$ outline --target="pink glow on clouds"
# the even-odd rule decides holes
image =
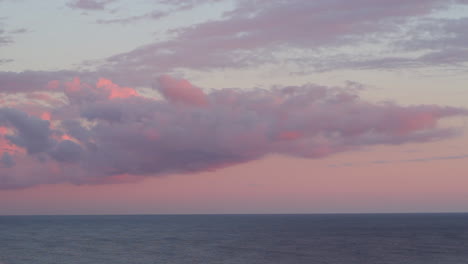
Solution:
[[[51,113],[47,112],[43,112],[40,116],[41,119],[45,120],[50,121],[52,120]]]
[[[54,81],[49,81],[46,86],[48,88],[46,89],[54,90],[59,89],[60,85],[60,81],[56,80],[52,80]]]
[[[450,153],[447,144],[467,144],[468,137],[448,141],[434,142],[423,145],[413,144],[406,148],[419,148],[421,152],[402,152],[400,147],[380,147],[372,151],[342,153],[327,159],[312,160],[288,158],[274,155],[261,160],[230,167],[221,171],[157,178],[148,178],[143,181],[126,181],[125,176],[116,175],[114,181],[102,182],[108,184],[74,186],[66,184],[44,185],[29,189],[4,191],[0,192],[0,206],[6,213],[27,213],[73,214],[78,212],[87,214],[168,213],[253,213],[364,212],[416,212],[467,211],[468,187],[466,160],[457,160],[451,159],[425,163],[422,167],[411,163],[368,164],[375,159],[393,160],[401,158],[409,159],[430,153]],[[354,163],[357,165],[329,168],[328,164],[342,161]],[[439,175],[445,175],[442,182]],[[111,184],[119,182],[127,184]]]
[[[279,137],[280,139],[289,140],[295,140],[301,138],[303,136],[302,133],[294,131],[288,131],[281,133]]]
[[[126,87],[121,87],[115,84],[111,81],[107,79],[101,78],[97,82],[96,86],[97,88],[101,88],[106,89],[109,93],[109,99],[122,98],[127,98],[133,96],[138,96],[138,94],[136,90],[132,88]]]
[[[6,138],[7,135],[11,135],[13,132],[10,128],[2,126],[0,126],[0,158],[2,157],[4,153],[8,153],[9,155],[13,155],[17,153],[22,155],[26,154],[24,149],[13,144],[8,140]]]
[[[179,103],[191,105],[202,106],[207,105],[208,103],[206,96],[203,91],[199,88],[194,86],[186,80],[181,79],[181,80],[174,79],[172,76],[164,75],[159,78],[160,85],[159,90],[162,94],[167,100],[175,103]]]
[[[77,77],[76,77],[72,80],[74,81],[66,82],[65,87],[66,85],[66,92],[71,93],[80,92],[78,91],[82,90],[81,85],[81,80]]]
[[[421,113],[408,120],[408,119],[405,120],[406,124],[402,128],[402,132],[405,133],[409,133],[414,130],[416,129],[427,128],[431,128],[435,127],[437,123],[437,119],[433,114],[429,113]]]
[[[244,90],[236,89],[218,89],[207,93],[186,80],[163,76],[159,80],[158,90],[166,100],[144,97],[131,88],[120,86],[107,79],[99,79],[94,86],[75,78],[53,93],[61,93],[67,99],[57,106],[41,106],[18,104],[13,108],[0,108],[0,125],[8,127],[12,134],[2,136],[4,142],[27,151],[2,157],[5,166],[0,169],[3,184],[1,188],[21,188],[38,184],[59,183],[90,184],[135,181],[147,176],[159,176],[176,173],[196,173],[223,168],[259,159],[272,153],[313,159],[370,146],[384,144],[392,145],[415,142],[425,142],[449,138],[460,133],[455,129],[438,127],[437,122],[442,118],[468,114],[468,109],[430,105],[402,106],[392,103],[370,103],[361,99],[354,89],[311,85]]]

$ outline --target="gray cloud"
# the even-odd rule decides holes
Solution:
[[[68,140],[64,140],[57,144],[57,146],[51,151],[50,155],[55,159],[60,162],[74,162],[78,161],[81,157],[82,151],[82,147],[78,144],[72,141]]]
[[[16,133],[12,135],[6,135],[5,138],[15,145],[25,148],[30,154],[33,154],[43,152],[49,149],[54,141],[50,138],[51,134],[49,126],[49,122],[36,117],[30,116],[19,110],[8,108],[0,108],[0,124],[4,126],[10,126],[14,129]]]
[[[0,65],[12,62],[15,60],[12,59],[0,59]]]
[[[35,91],[40,91],[47,90],[49,82],[57,80],[57,81],[61,81],[68,80],[76,76],[78,76],[85,80],[95,80],[98,73],[81,72],[77,71],[63,70],[61,71],[34,71],[12,72],[0,72],[0,86],[1,92],[6,93],[30,92]]]
[[[4,152],[1,158],[0,159],[0,163],[1,163],[3,167],[10,168],[14,166],[16,164],[13,158],[8,152]]]

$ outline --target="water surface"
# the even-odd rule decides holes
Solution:
[[[216,263],[263,264],[283,263],[294,264],[354,264],[388,264],[459,264],[468,263],[468,214],[376,214],[338,215],[183,215],[85,216],[0,216],[0,264],[100,264],[195,263],[212,264]]]

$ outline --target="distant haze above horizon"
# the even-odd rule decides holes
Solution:
[[[0,0],[0,215],[69,214],[129,214],[324,213],[468,212],[468,33],[468,0],[345,1],[259,0],[80,0],[22,1]]]

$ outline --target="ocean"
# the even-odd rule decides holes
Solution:
[[[294,264],[457,264],[468,263],[468,214],[325,214],[321,215],[136,215],[114,216],[0,216],[0,264],[142,264],[157,263],[180,264],[185,263],[218,264],[273,264],[277,263]]]

